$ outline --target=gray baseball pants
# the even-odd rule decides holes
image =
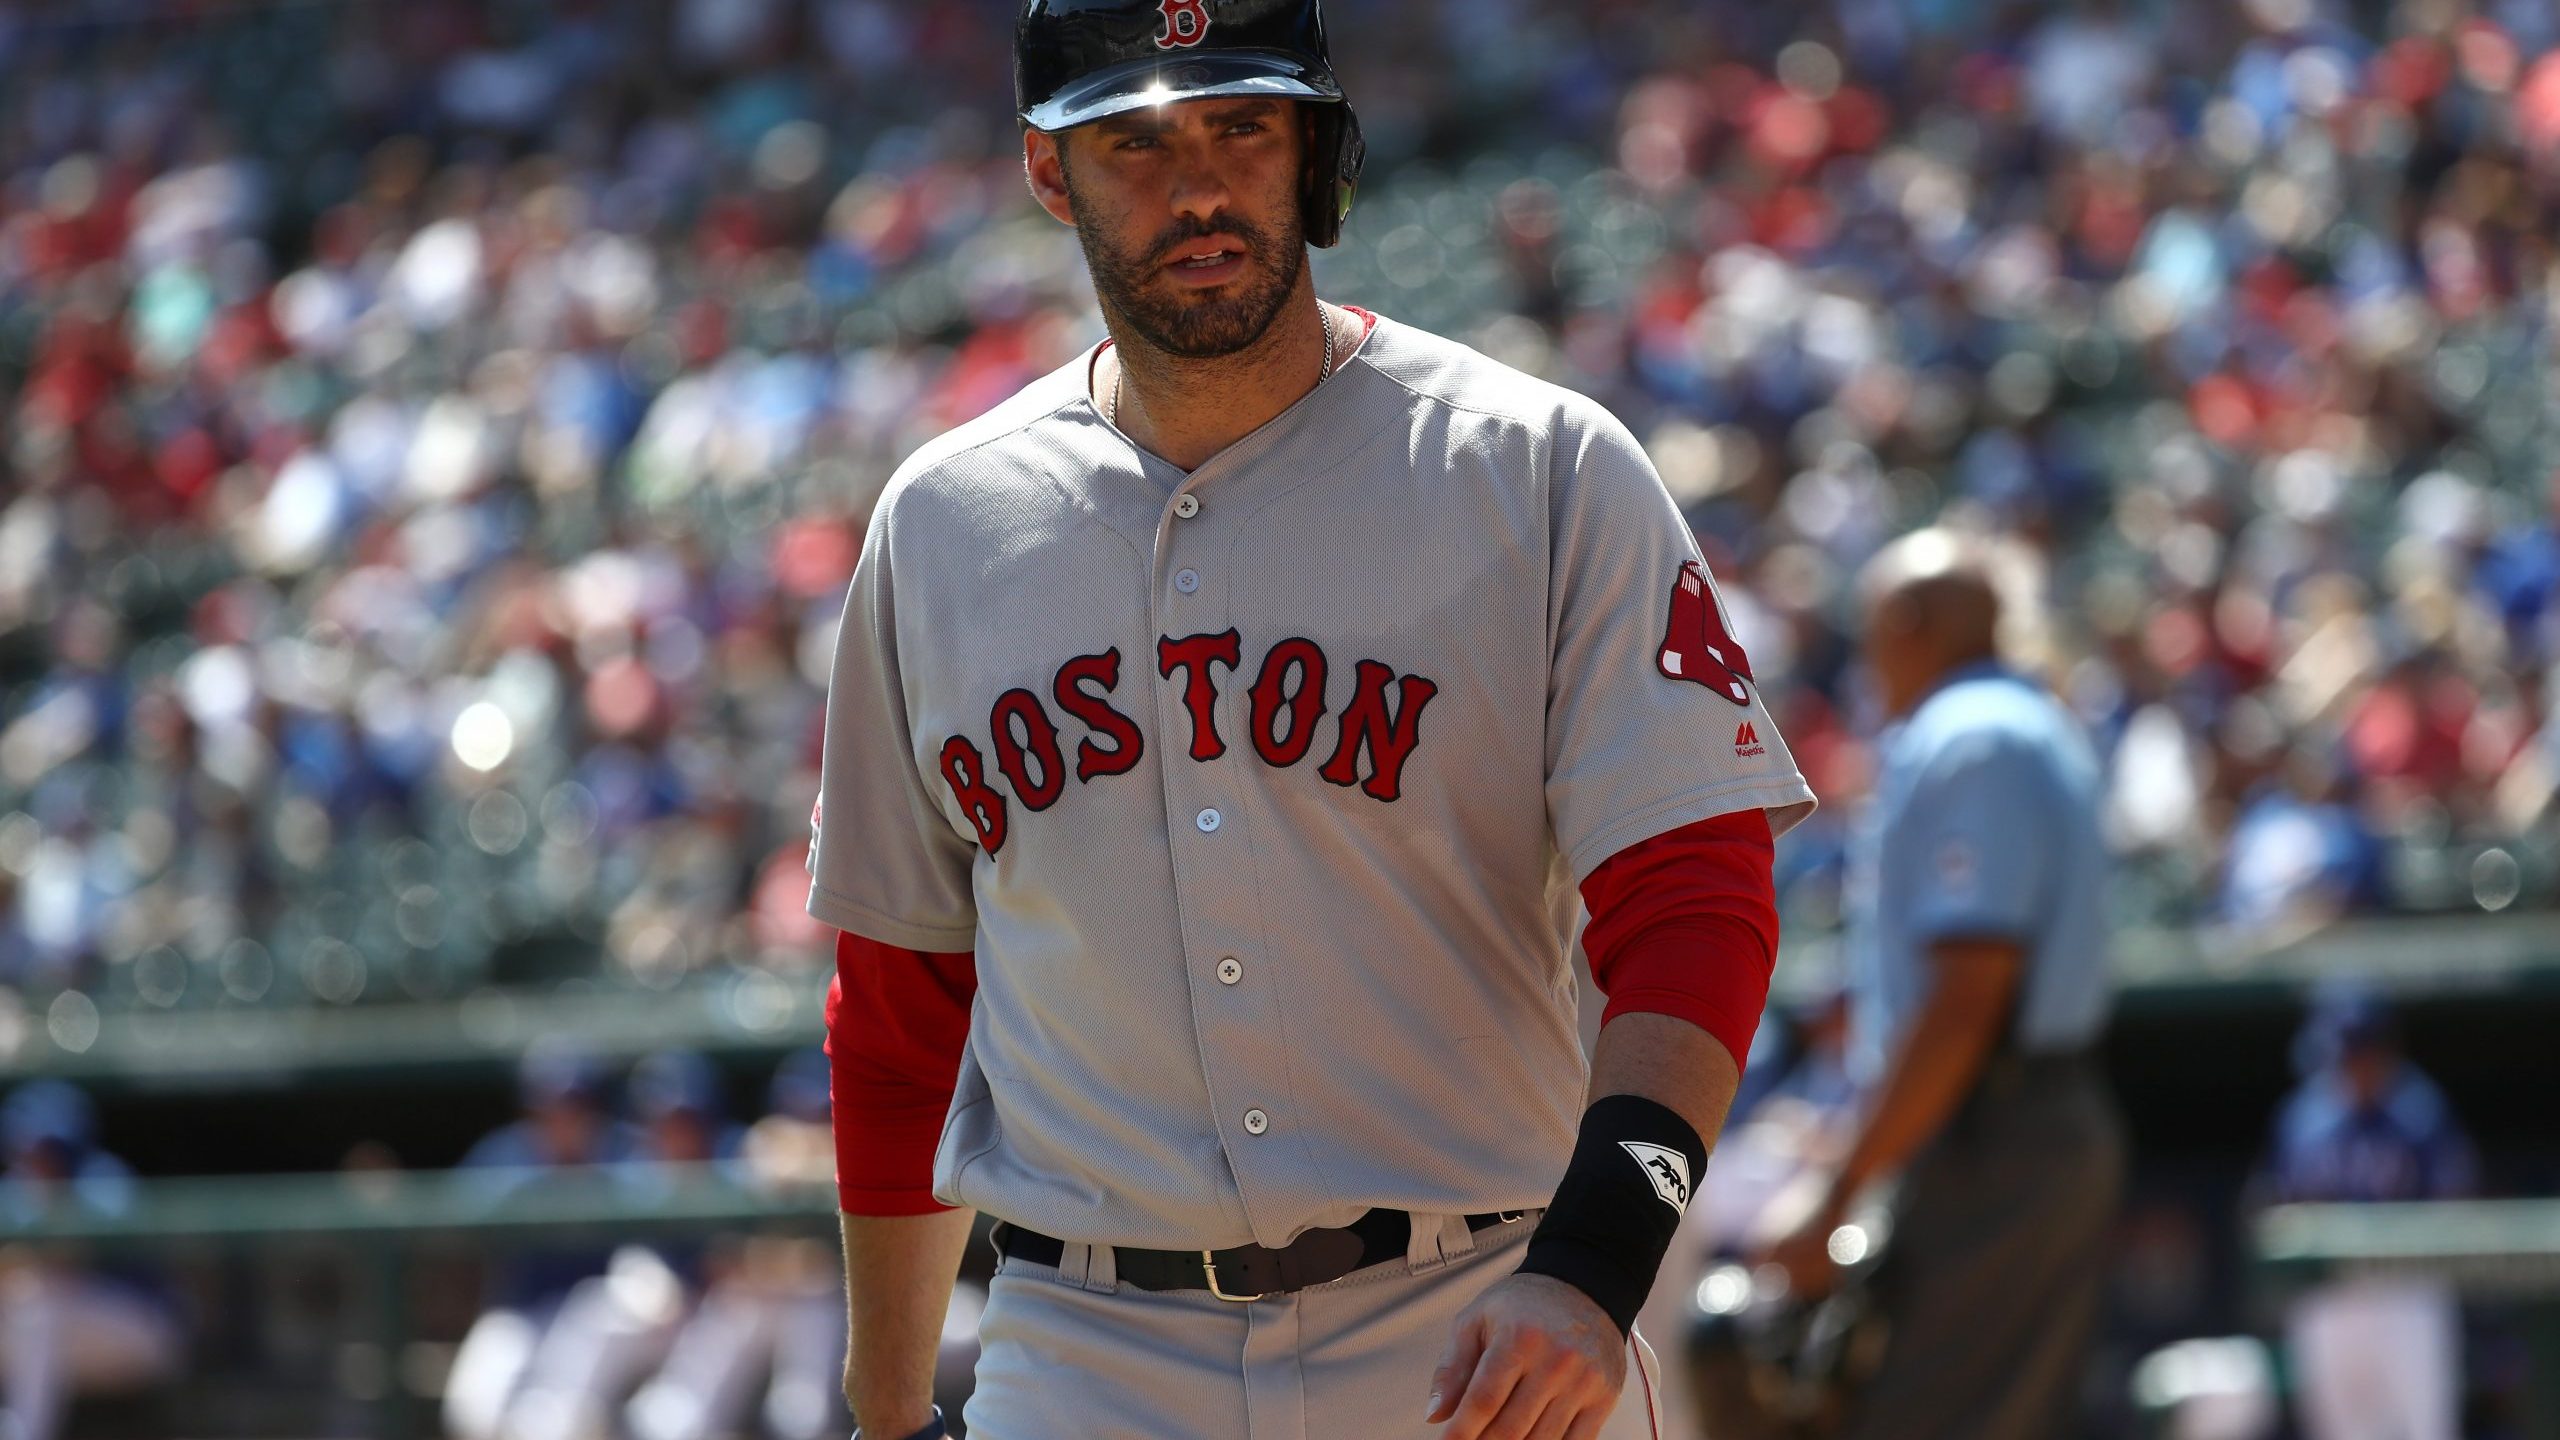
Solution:
[[[1457,1315],[1485,1290],[1517,1268],[1535,1218],[1471,1234],[1459,1216],[1418,1216],[1405,1260],[1372,1266],[1328,1284],[1244,1303],[1221,1301],[1204,1290],[1151,1292],[1116,1284],[1109,1248],[1069,1244],[1055,1268],[1004,1258],[993,1279],[981,1327],[976,1389],[964,1412],[970,1440],[1436,1440],[1441,1427],[1425,1424],[1431,1377],[1450,1340]],[[1640,1335],[1631,1339],[1627,1379],[1602,1440],[1660,1440],[1658,1362]]]

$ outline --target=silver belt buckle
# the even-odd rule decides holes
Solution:
[[[1210,1291],[1215,1298],[1228,1302],[1245,1303],[1264,1298],[1260,1293],[1248,1295],[1229,1294],[1222,1289],[1216,1271],[1213,1251],[1203,1249],[1201,1253]]]

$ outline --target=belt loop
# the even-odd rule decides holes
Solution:
[[[1087,1253],[1086,1272],[1082,1287],[1094,1293],[1113,1294],[1119,1290],[1116,1269],[1116,1251],[1109,1245],[1094,1245],[1084,1247]]]
[[[1453,1260],[1473,1253],[1485,1243],[1483,1236],[1492,1232],[1478,1232],[1468,1226],[1466,1216],[1460,1212],[1442,1216],[1443,1253],[1446,1258]]]
[[[1414,1212],[1409,1214],[1408,1246],[1405,1258],[1409,1267],[1418,1270],[1437,1261],[1439,1257],[1439,1238],[1436,1216]]]
[[[1417,1273],[1435,1269],[1473,1250],[1477,1236],[1467,1228],[1464,1215],[1416,1212],[1411,1215],[1411,1231],[1407,1259],[1412,1270]]]
[[[1059,1282],[1081,1288],[1088,1288],[1086,1282],[1095,1246],[1077,1242],[1064,1242],[1057,1269]]]

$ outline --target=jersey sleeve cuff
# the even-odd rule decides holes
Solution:
[[[836,929],[849,932],[897,948],[942,953],[972,951],[975,947],[975,926],[955,927],[924,925],[898,919],[862,905],[814,880],[805,908],[810,915]]]
[[[1814,807],[1817,799],[1800,773],[1784,776],[1754,776],[1693,791],[1638,811],[1608,825],[1565,851],[1573,882],[1578,886],[1601,864],[1628,847],[1711,817],[1754,808],[1769,810],[1773,838],[1802,820]]]

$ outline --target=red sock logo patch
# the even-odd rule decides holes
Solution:
[[[1657,661],[1661,673],[1672,679],[1689,681],[1716,691],[1738,705],[1749,706],[1750,661],[1740,645],[1728,633],[1699,563],[1685,561],[1670,597],[1667,631]],[[1737,746],[1745,743],[1738,735]]]

